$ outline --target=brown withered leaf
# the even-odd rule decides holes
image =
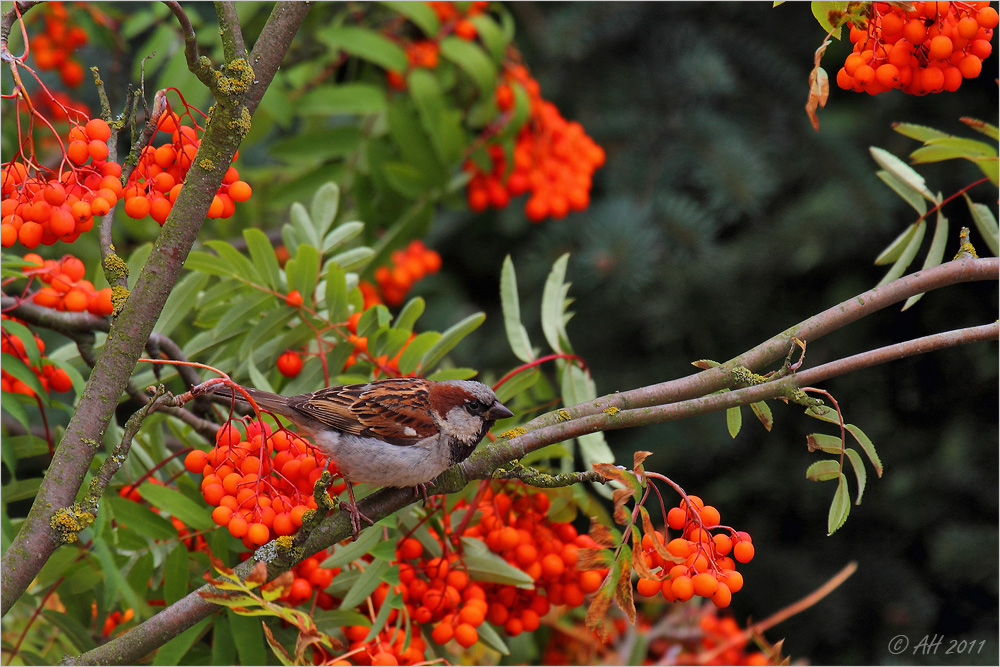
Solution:
[[[660,579],[660,576],[654,573],[646,562],[644,553],[642,549],[633,549],[632,554],[632,566],[641,578],[656,580]]]
[[[627,486],[629,485],[625,471],[614,464],[608,463],[592,463],[592,467],[606,480],[611,481],[619,481]]]
[[[633,496],[632,490],[627,488],[622,488],[613,490],[613,517],[616,522],[621,525],[625,525],[629,520],[629,514],[626,509],[626,505]]]
[[[633,455],[633,470],[638,476],[640,472],[639,469],[643,463],[645,459],[652,455],[652,452],[646,451],[636,451]]]
[[[610,528],[596,521],[592,521],[589,536],[597,542],[599,546],[606,548],[612,548],[616,546],[616,542],[611,532]]]
[[[577,569],[581,571],[587,570],[602,569],[610,566],[611,560],[610,552],[605,549],[580,548],[578,551]]]
[[[631,577],[632,564],[631,563],[631,554],[621,554],[623,555],[615,565],[618,569],[618,576],[615,591],[615,600],[617,604],[625,613],[631,624],[635,625],[636,611],[633,596]],[[628,546],[624,546],[622,550],[630,550]]]
[[[265,563],[261,561],[258,561],[252,570],[250,574],[246,577],[245,582],[249,588],[256,588],[267,581],[267,567]]]
[[[612,591],[611,586],[607,585],[611,582],[606,582],[594,595],[586,615],[585,622],[587,628],[594,632],[603,640],[607,640],[609,635],[607,624],[607,615],[612,599]]]
[[[824,53],[832,40],[828,36],[814,54],[814,67],[809,76],[809,94],[805,110],[815,130],[819,132],[819,120],[817,112],[817,108],[825,107],[829,94],[829,78],[827,73],[820,63]]]
[[[282,663],[286,665],[294,664],[294,661],[287,651],[274,637],[267,624],[262,621],[262,625],[264,632],[265,638],[268,644]]]

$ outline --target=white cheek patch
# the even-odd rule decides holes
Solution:
[[[471,440],[477,435],[482,426],[482,418],[471,415],[461,406],[450,409],[445,419],[439,421],[439,426],[443,432],[460,440],[465,441]]]

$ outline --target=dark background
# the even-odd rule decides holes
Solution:
[[[727,3],[514,3],[519,45],[544,94],[608,151],[607,165],[597,172],[590,210],[530,227],[518,202],[498,214],[445,216],[430,238],[451,272],[461,267],[463,286],[427,283],[427,297],[458,291],[480,308],[507,252],[517,266],[525,322],[536,343],[542,341],[537,315],[543,281],[554,259],[569,250],[575,317],[567,327],[576,350],[590,364],[600,395],[687,375],[698,358],[726,360],[795,323],[875,285],[886,270],[872,261],[918,215],[877,178],[868,146],[878,146],[904,158],[920,144],[890,130],[893,121],[924,124],[962,136],[978,136],[957,120],[966,115],[997,123],[996,55],[984,62],[984,73],[955,92],[914,98],[896,91],[874,97],[833,88],[817,134],[804,114],[808,74],[824,34],[803,2],[783,5]],[[997,345],[990,343],[945,350],[837,378],[821,385],[838,399],[848,421],[862,427],[877,446],[886,470],[882,480],[870,473],[863,503],[832,538],[825,533],[833,485],[805,481],[804,470],[817,456],[806,451],[805,434],[834,431],[777,402],[772,406],[776,427],[767,434],[746,409],[743,431],[732,441],[722,414],[607,435],[621,462],[641,448],[656,452],[646,464],[717,505],[725,521],[753,534],[758,557],[745,568],[747,584],[731,605],[738,619],[761,619],[814,590],[852,559],[859,572],[821,603],[767,633],[771,641],[784,638],[787,655],[819,664],[997,663],[998,506]],[[806,366],[932,333],[996,320],[997,285],[980,282],[939,290],[903,314],[894,306],[809,345]],[[507,348],[495,303],[483,331],[460,351],[459,365],[503,369],[516,363]],[[954,162],[918,166],[932,190],[948,195],[982,177],[971,164]],[[890,655],[888,642],[901,633],[915,646],[925,635],[943,635],[943,644],[922,654]],[[954,230],[945,257],[957,251],[957,230],[972,223],[960,199],[944,208]],[[833,80],[851,45],[834,43],[823,63]],[[975,200],[994,206],[998,191],[987,183],[969,192]],[[973,654],[945,654],[952,639],[977,641]],[[930,240],[930,230],[912,269],[918,269]]]

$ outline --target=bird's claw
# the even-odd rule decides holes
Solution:
[[[360,511],[356,503],[351,502],[341,501],[340,505],[340,509],[350,512],[350,521],[352,529],[352,535],[355,542],[358,538],[361,530],[361,520],[365,521],[370,525],[374,525],[374,521]]]
[[[427,486],[435,486],[432,480],[424,483],[418,484],[414,486],[414,497],[419,497],[417,496],[422,495],[423,501],[423,506],[426,507],[428,502],[428,497]]]

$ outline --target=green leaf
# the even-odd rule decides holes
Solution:
[[[313,197],[310,208],[310,216],[319,236],[324,236],[332,224],[337,214],[340,200],[340,188],[335,182],[327,182],[317,189]]]
[[[332,554],[321,563],[321,567],[329,569],[346,566],[363,557],[377,544],[381,541],[381,530],[369,530],[363,532],[356,541],[343,545],[337,545]],[[341,605],[342,610],[350,608]]]
[[[905,136],[924,142],[933,139],[947,138],[951,135],[931,127],[910,123],[893,123],[892,129]]]
[[[399,97],[390,105],[387,116],[390,137],[398,150],[403,162],[415,168],[419,173],[416,178],[424,190],[445,185],[448,171],[437,157],[429,135],[424,129],[413,101],[408,97]]]
[[[337,254],[332,257],[332,261],[336,263],[345,271],[356,271],[362,269],[370,261],[374,254],[373,249],[366,247],[358,247]]]
[[[483,49],[475,43],[452,36],[440,40],[440,51],[442,56],[456,64],[473,79],[481,95],[485,96],[491,93],[496,85],[497,77],[497,70],[493,62]]]
[[[227,610],[227,617],[231,625],[233,637],[236,638],[236,647],[239,658],[238,664],[245,665],[269,665],[268,654],[259,620],[253,617],[241,615]]]
[[[359,576],[343,599],[339,609],[345,610],[352,609],[362,603],[382,582],[384,577],[391,567],[388,561],[382,560],[377,560],[368,565],[364,572]],[[372,530],[371,532],[381,536],[381,530]]]
[[[358,236],[364,229],[364,223],[356,221],[341,223],[323,239],[323,253],[328,252]]]
[[[840,420],[836,410],[828,406],[822,405],[820,406],[811,406],[805,410],[805,414],[810,417],[840,426]]]
[[[159,648],[153,658],[152,665],[177,665],[185,658],[195,643],[207,629],[212,620],[211,618],[205,618],[196,624],[175,637]],[[237,643],[238,648],[242,643],[252,643],[252,639],[244,636],[241,641]],[[243,663],[241,664],[264,664],[263,662]]]
[[[138,487],[139,494],[152,505],[179,519],[191,529],[200,530],[210,530],[216,527],[210,516],[209,512],[205,508],[175,489],[146,482]]]
[[[163,587],[164,597],[168,606],[183,598],[190,590],[189,566],[191,559],[186,547],[182,543],[177,543],[168,555],[164,563],[164,583]]]
[[[469,576],[476,581],[512,585],[519,588],[530,589],[534,587],[534,581],[530,575],[512,565],[500,556],[489,550],[485,543],[477,539],[463,536],[461,540],[464,548],[464,556]]]
[[[886,284],[895,280],[903,275],[919,249],[926,231],[926,220],[922,219],[917,223],[915,232],[894,264],[876,286],[880,286]]]
[[[329,263],[326,269],[325,288],[325,303],[330,321],[336,323],[347,321],[349,315],[349,304],[347,290],[346,272],[336,263]]]
[[[308,303],[312,302],[319,274],[319,254],[317,249],[312,245],[303,244],[298,247],[295,258],[290,260],[286,263],[285,270],[289,291],[298,289]]]
[[[248,228],[243,231],[243,236],[247,244],[247,249],[253,263],[255,272],[245,277],[259,282],[261,275],[264,279],[264,284],[274,290],[280,291],[281,287],[280,278],[280,269],[272,242],[268,238],[259,228]]]
[[[225,665],[236,664],[237,656],[236,641],[229,623],[228,615],[234,613],[227,609],[226,614],[216,617],[213,626],[211,664],[216,665]]]
[[[276,141],[269,147],[269,152],[272,157],[290,164],[299,165],[312,161],[324,161],[334,158],[340,158],[353,154],[361,148],[363,136],[359,127],[352,125],[320,130],[315,130]]]
[[[883,149],[873,146],[869,149],[872,156],[881,167],[892,173],[929,199],[933,201],[933,196],[926,186],[926,183],[923,177],[904,162],[894,155]]]
[[[807,447],[809,451],[821,451],[825,453],[839,456],[843,450],[844,444],[840,437],[824,434],[814,433],[806,436],[807,442]]]
[[[956,151],[956,157],[960,157],[970,159],[981,157],[997,158],[997,147],[978,140],[959,137],[947,136],[929,140],[925,142],[925,147],[946,148]],[[923,149],[918,149],[911,154],[911,158],[917,161],[914,156],[916,152]]]
[[[81,653],[91,650],[97,646],[91,637],[89,630],[73,618],[64,613],[49,609],[43,609],[42,616],[53,625],[63,631],[72,645]]]
[[[750,406],[755,415],[768,432],[772,429],[773,423],[772,413],[769,407],[765,401],[760,401],[751,404]]]
[[[192,308],[196,301],[198,293],[203,289],[209,280],[209,276],[199,272],[192,272],[181,279],[170,293],[166,301],[155,326],[154,331],[166,336],[170,335],[179,323],[190,321],[192,317]],[[273,256],[273,247],[271,251]]]
[[[478,35],[488,51],[494,62],[498,64],[502,63],[509,40],[501,29],[490,15],[486,13],[480,13],[470,19],[477,30]]]
[[[439,382],[454,380],[465,380],[474,378],[479,372],[475,369],[463,367],[457,368],[448,368],[435,371],[427,375],[426,379]]]
[[[35,393],[39,397],[43,397],[47,395],[41,384],[37,375],[18,357],[10,353],[4,353],[0,354],[0,364],[5,372],[28,385]]]
[[[142,504],[122,498],[116,494],[108,494],[104,499],[110,508],[116,521],[130,530],[154,540],[163,540],[176,539],[178,534],[176,529],[169,520],[153,512]]]
[[[566,299],[568,286],[564,281],[570,253],[566,253],[556,260],[546,280],[543,290],[541,313],[541,323],[544,335],[550,346],[555,352],[564,353],[573,353],[565,331],[565,314],[568,304]]]
[[[380,3],[404,16],[420,28],[425,35],[430,37],[436,35],[441,26],[440,22],[435,12],[428,6],[424,3],[420,2],[398,1],[388,1]]]
[[[839,476],[839,483],[832,502],[830,508],[828,519],[828,536],[833,534],[837,530],[845,523],[850,511],[850,500],[846,477],[842,472]]]
[[[39,367],[41,354],[35,340],[34,333],[25,325],[11,319],[3,320],[2,328],[11,335],[18,337],[24,345],[30,366]]]
[[[942,214],[940,209],[938,209],[935,229],[930,248],[925,258],[922,269],[927,269],[941,264],[948,239],[948,219]],[[908,298],[901,310],[905,311],[922,298],[923,292],[912,296]]]
[[[858,486],[858,492],[856,498],[855,504],[860,505],[866,484],[867,474],[863,461],[857,451],[852,448],[847,448],[846,451],[847,456],[850,461],[856,475]]]
[[[441,334],[437,332],[429,332],[421,332],[414,338],[403,352],[400,358],[398,366],[402,374],[409,374],[417,369],[423,356],[441,339]]]
[[[418,110],[422,124],[429,135],[439,157],[445,165],[455,165],[461,160],[466,141],[465,134],[461,127],[459,111],[450,106],[436,77],[426,69],[418,68],[410,73],[407,80],[410,92]]]
[[[397,316],[393,324],[394,328],[400,330],[408,332],[412,332],[415,323],[423,313],[425,309],[425,301],[420,297],[416,297],[409,300],[403,307]]]
[[[838,17],[846,11],[850,3],[846,1],[823,1],[815,0],[811,3],[811,8],[813,15],[825,32],[831,33],[834,38],[840,39],[842,23],[839,20],[835,23],[831,21],[831,15]]]
[[[405,51],[396,43],[379,33],[362,27],[350,26],[336,26],[318,30],[316,34],[320,41],[325,43],[332,49],[340,49],[360,58],[376,64],[385,69],[401,72],[407,68],[407,59]]]
[[[441,334],[441,338],[423,355],[419,367],[421,371],[426,372],[436,366],[444,357],[450,351],[468,335],[482,324],[486,318],[486,314],[480,312],[469,316],[454,325]]]
[[[2,491],[3,498],[5,502],[10,503],[22,500],[32,499],[36,496],[42,480],[41,478],[33,478],[29,479],[13,481],[3,486]]]
[[[205,242],[205,245],[215,250],[218,255],[216,261],[222,261],[228,266],[233,267],[233,275],[239,276],[248,279],[256,274],[248,258],[235,249],[232,245],[227,242],[218,240],[210,240]]]
[[[520,309],[515,270],[511,257],[508,253],[502,266],[500,286],[502,308],[506,333],[512,351],[517,358],[527,363],[534,360],[535,355],[526,330],[521,321]]]
[[[921,192],[905,181],[894,174],[884,170],[880,170],[875,173],[879,178],[917,211],[920,216],[925,215],[927,208],[926,203],[927,201]],[[876,264],[883,263],[876,260]]]
[[[484,645],[505,656],[510,656],[510,651],[502,637],[493,628],[490,623],[485,623],[477,627],[479,639]]]
[[[809,481],[828,481],[842,475],[840,471],[840,466],[837,460],[823,459],[812,464],[807,468],[806,477]]]
[[[252,357],[247,357],[246,362],[248,375],[251,383],[257,389],[275,394],[274,388],[263,373],[258,369]]]
[[[314,115],[327,116],[343,114],[356,115],[366,115],[384,112],[387,106],[386,92],[382,87],[366,83],[344,83],[335,85],[324,84],[317,87],[302,96],[297,107],[300,114],[306,116]]]
[[[532,368],[521,372],[507,380],[504,384],[497,388],[496,393],[497,397],[500,402],[505,404],[512,398],[520,394],[537,383],[541,376],[540,371],[536,368]]]
[[[868,436],[859,428],[852,424],[846,424],[845,428],[855,439],[859,444],[871,462],[875,470],[878,477],[882,477],[883,466],[872,442]]]
[[[974,203],[968,195],[963,193],[965,199],[977,229],[990,250],[992,255],[997,256],[1000,252],[1000,231],[997,220],[989,206],[979,203]]]
[[[399,194],[408,199],[415,199],[421,196],[430,188],[424,173],[415,166],[411,164],[398,161],[388,161],[380,164],[381,171],[390,187]]]
[[[735,439],[739,433],[742,426],[742,415],[740,406],[735,406],[737,407],[728,408],[726,412],[727,426],[731,438]]]

